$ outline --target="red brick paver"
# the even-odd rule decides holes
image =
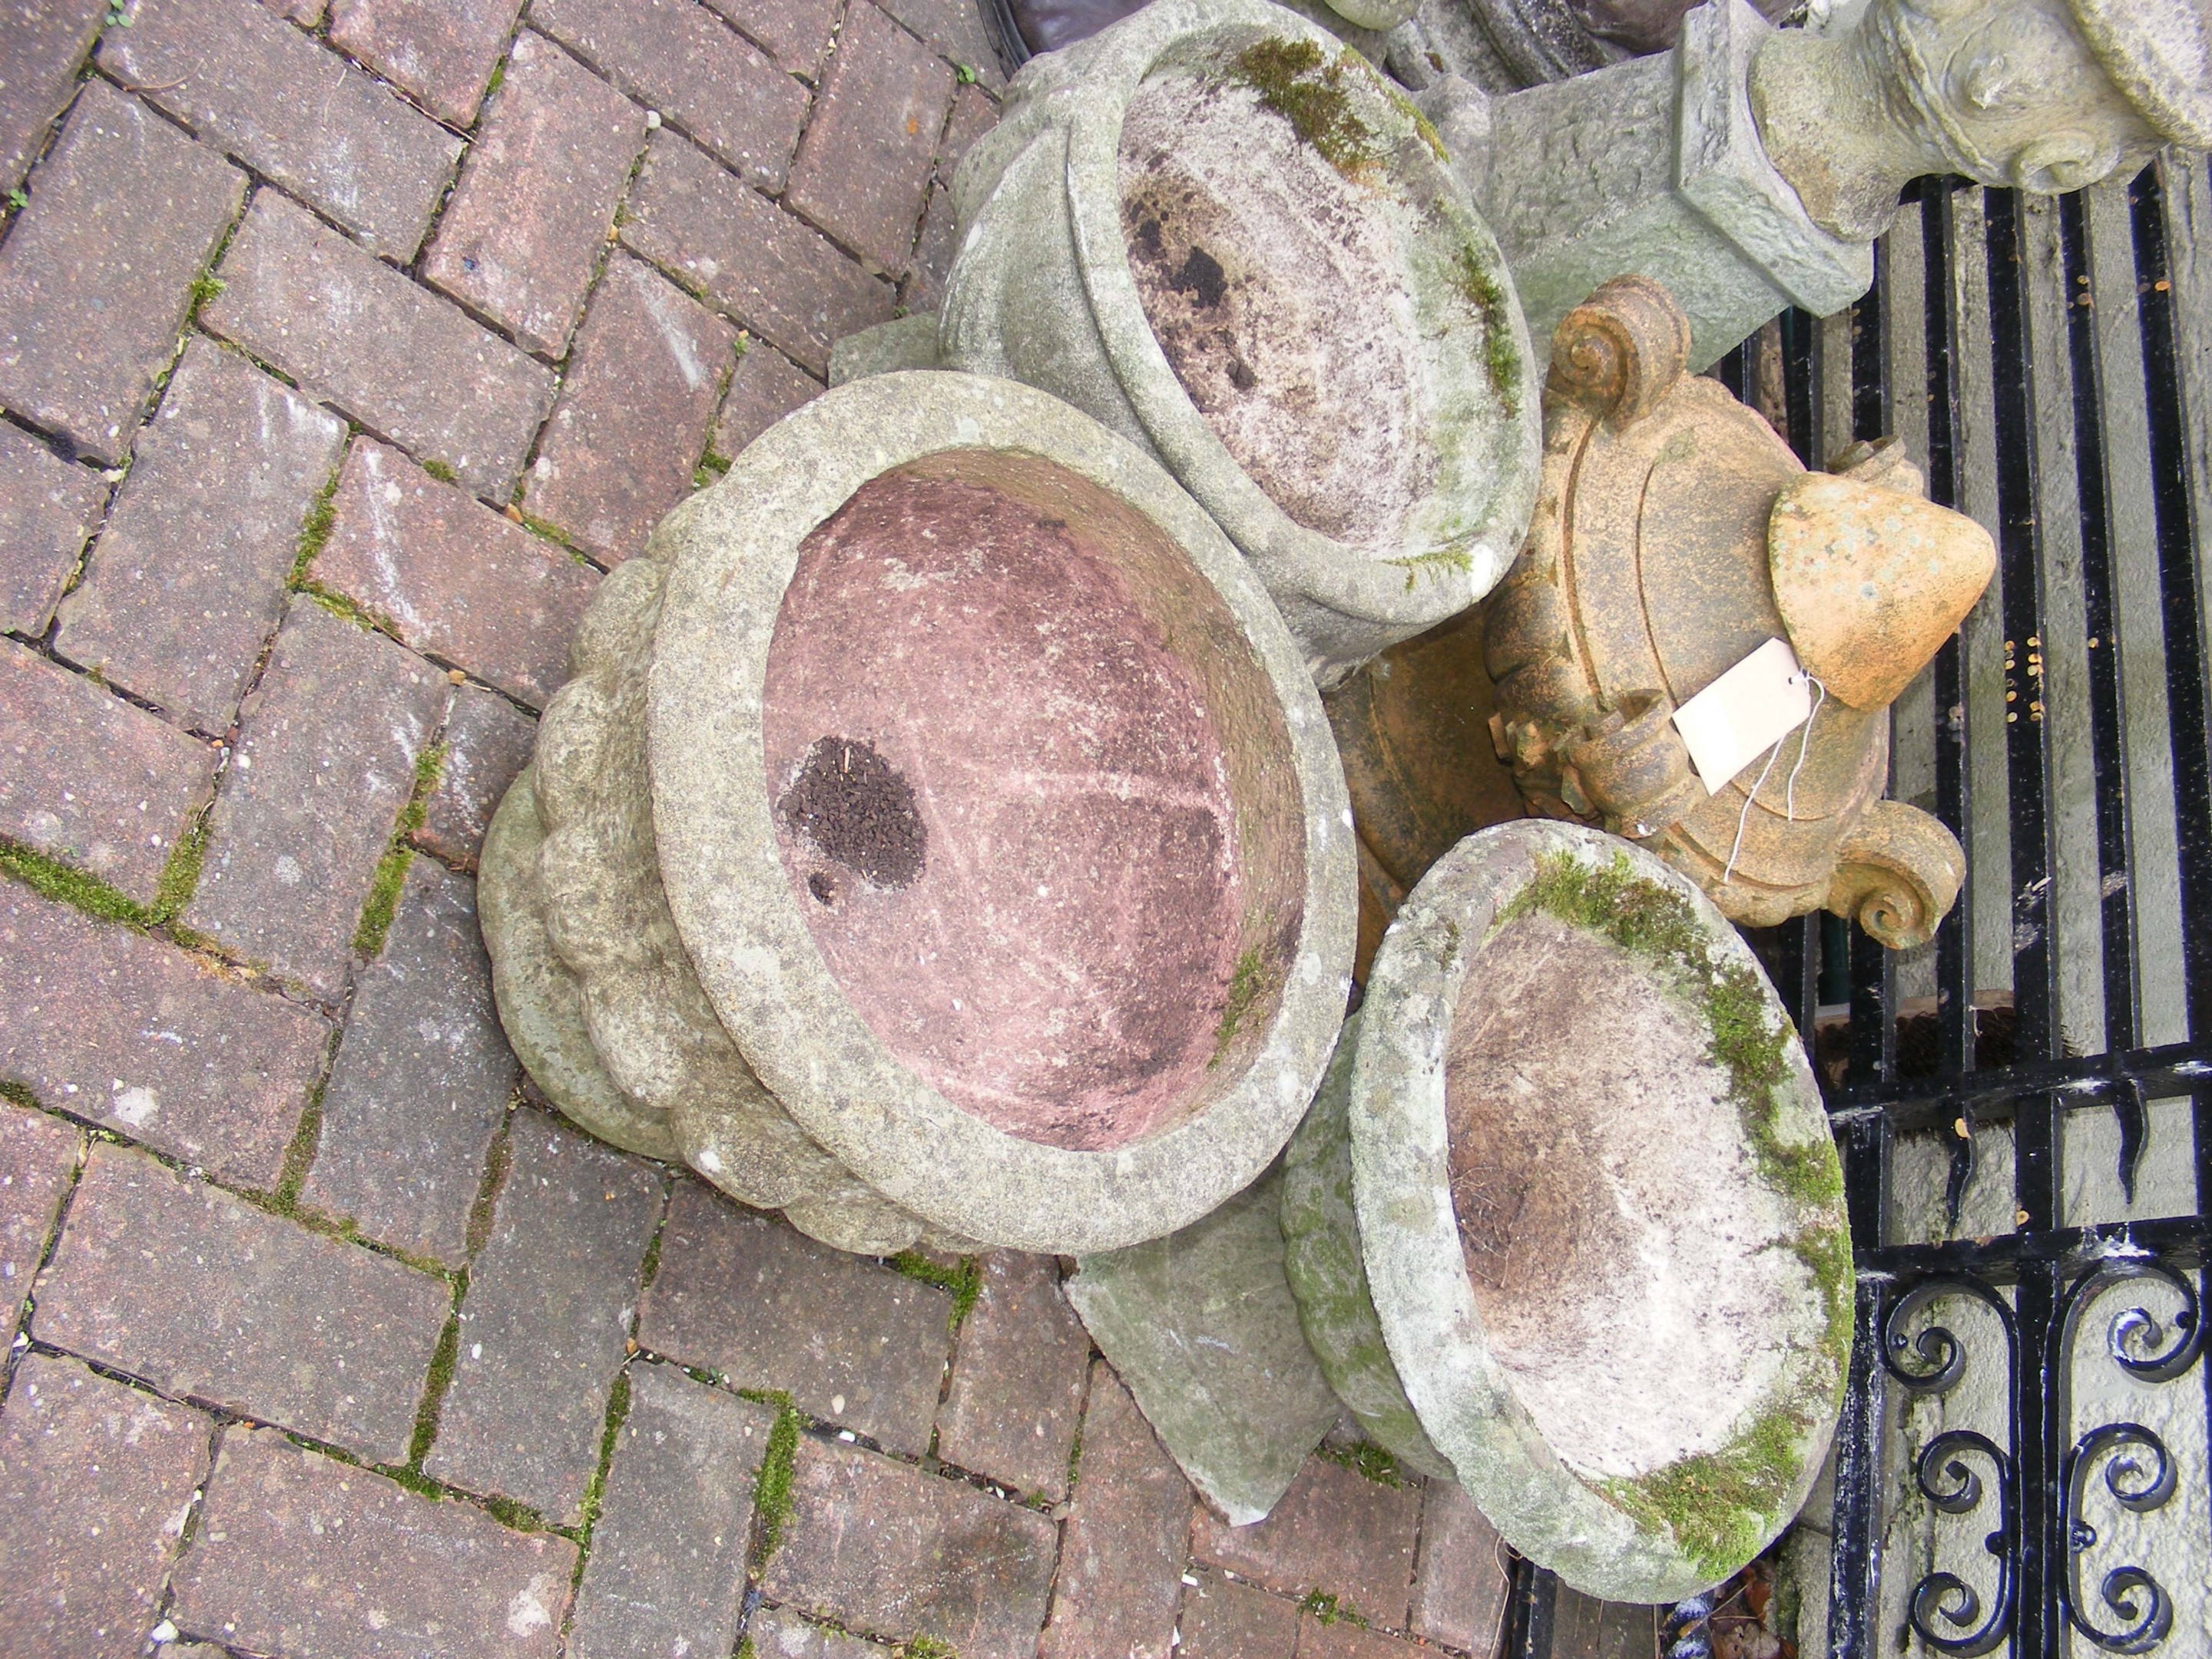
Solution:
[[[1296,1604],[1213,1573],[1200,1573],[1195,1584],[1185,1589],[1179,1620],[1179,1659],[1290,1659],[1297,1646],[1300,1618]]]
[[[557,1652],[577,1547],[558,1535],[514,1533],[466,1503],[432,1501],[371,1472],[296,1448],[272,1432],[233,1430],[226,1432],[207,1492],[204,1526],[177,1568],[172,1619],[185,1633],[207,1636],[247,1651],[302,1656],[353,1655],[361,1659],[482,1659],[484,1655],[549,1659]]]
[[[220,269],[228,288],[202,313],[203,321],[425,462],[441,462],[477,494],[500,498],[513,482],[553,390],[552,372],[283,198],[264,190],[258,195]]]
[[[450,1304],[443,1282],[362,1248],[309,1231],[205,1183],[180,1176],[139,1152],[100,1145],[92,1150],[52,1264],[40,1282],[32,1332],[40,1340],[141,1377],[164,1393],[206,1401],[387,1462],[406,1455],[423,1381]]]
[[[76,87],[76,74],[106,12],[105,0],[21,0],[0,9],[0,191],[15,187],[44,143],[49,126]]]
[[[793,208],[878,270],[896,277],[905,270],[928,190],[933,159],[956,86],[951,69],[867,0],[852,0],[820,101],[793,166],[787,199]]]
[[[0,1653],[85,1659],[124,1659],[143,1652],[167,1565],[182,1533],[191,1498],[207,1470],[210,1421],[203,1414],[99,1376],[76,1362],[34,1353],[23,1359],[0,1416],[0,1560],[10,1565],[0,1579]]]
[[[841,0],[705,0],[708,4],[765,49],[778,64],[794,75],[813,80],[838,18]]]
[[[353,232],[373,251],[402,261],[412,258],[453,171],[461,142],[341,58],[283,22],[257,0],[138,0],[131,28],[108,31],[97,53],[100,65],[222,149],[300,197]]]
[[[191,285],[235,216],[245,189],[244,175],[137,103],[96,81],[82,91],[55,150],[30,180],[31,201],[0,248],[0,404],[68,437],[87,453],[110,462],[124,456],[156,378],[169,362],[189,306]]]
[[[898,1650],[810,1620],[787,1609],[763,1606],[756,1611],[747,1630],[754,1655],[774,1659],[892,1659]]]
[[[1057,1540],[1054,1526],[1036,1512],[868,1451],[801,1437],[792,1486],[793,1509],[787,1540],[770,1559],[762,1580],[769,1597],[859,1632],[896,1641],[928,1634],[951,1644],[963,1659],[1028,1659],[1043,1618]]]
[[[836,340],[891,316],[891,289],[813,230],[742,185],[679,136],[656,133],[633,197],[633,213],[622,234],[629,246],[703,293],[710,302],[818,375],[826,375],[829,349]]]
[[[1325,1620],[1309,1613],[1300,1618],[1297,1659],[1411,1659],[1434,1650],[1366,1628],[1342,1618]],[[1560,1650],[1563,1659],[1569,1650]]]
[[[749,342],[734,373],[718,420],[710,448],[723,459],[732,459],[775,422],[821,392],[822,385],[763,342]]]
[[[806,89],[712,12],[690,0],[536,0],[532,21],[568,46],[622,89],[645,102],[754,185],[781,189],[810,103]]]
[[[529,512],[568,532],[589,551],[611,562],[636,555],[659,518],[688,495],[732,362],[737,331],[647,265],[618,252],[600,283],[577,340],[562,397],[547,426],[528,485]]]
[[[1410,1626],[1415,1634],[1458,1648],[1486,1652],[1498,1633],[1499,1616],[1508,1588],[1500,1540],[1495,1529],[1456,1483],[1431,1480],[1425,1487],[1419,1559],[1415,1582]]]
[[[206,744],[10,641],[0,642],[0,835],[90,871],[141,903],[150,903],[177,843],[205,802],[217,757]]]
[[[1395,1488],[1324,1458],[1315,1456],[1265,1521],[1232,1528],[1201,1509],[1194,1528],[1194,1553],[1200,1560],[1240,1573],[1285,1595],[1297,1595],[1317,1590],[1334,1596],[1373,1624],[1403,1630],[1407,1621],[1422,1497],[1418,1485]]]
[[[52,450],[12,427],[0,426],[0,629],[35,638],[43,634],[107,498],[107,484],[94,471],[63,461]]]
[[[910,267],[901,289],[902,301],[912,313],[935,312],[942,307],[945,284],[957,249],[957,219],[950,191],[940,182],[931,186],[927,205],[917,235]]]
[[[301,1200],[318,1211],[352,1220],[367,1237],[457,1267],[466,1256],[468,1218],[483,1182],[486,1154],[505,1115],[519,1069],[497,1023],[471,883],[420,858],[410,866],[381,956],[358,976],[353,1007],[324,1098],[322,1125],[313,1166]]]
[[[1079,1484],[1065,1534],[1051,1616],[1040,1650],[1042,1659],[1082,1659],[1109,1653],[1131,1659],[1167,1659],[1173,1634],[1194,1501],[1190,1488],[1110,1368],[1102,1359],[1093,1366]]]
[[[333,43],[415,96],[431,112],[457,127],[471,125],[489,76],[512,33],[521,0],[332,0],[328,34]]]
[[[334,500],[331,534],[310,573],[318,581],[388,621],[405,644],[461,668],[535,708],[566,679],[570,639],[599,578],[564,549],[495,514],[460,489],[439,480],[399,452],[363,438],[354,444]]]
[[[139,436],[133,465],[84,580],[62,605],[57,652],[208,733],[225,731],[283,608],[286,584],[307,514],[336,466],[347,435],[342,421],[266,375],[236,353],[196,337],[188,345],[155,417]]]
[[[172,946],[118,926],[101,924],[12,884],[0,884],[0,1074],[27,1085],[43,1103],[96,1122],[241,1184],[270,1188],[327,1054],[331,1026],[311,1010],[222,975]]]
[[[728,1654],[735,1642],[754,1508],[754,1484],[776,1416],[774,1409],[693,1380],[674,1367],[641,1363],[629,1368],[630,1407],[617,1442],[590,1560],[579,1589],[568,1659],[628,1659],[637,1654]],[[779,1650],[755,1642],[760,1659],[784,1659]]]
[[[426,1471],[439,1480],[527,1503],[557,1524],[573,1524],[599,1459],[609,1389],[623,1364],[643,1256],[662,1213],[665,1191],[658,1171],[532,1112],[519,1114],[511,1136],[511,1163],[489,1240],[477,1262],[460,1313],[459,1358]]]
[[[526,31],[518,40],[477,143],[472,147],[422,267],[429,282],[508,328],[526,349],[557,357],[565,349],[647,131],[645,112],[541,35]]]
[[[9,1342],[47,1244],[57,1214],[82,1150],[82,1134],[72,1124],[12,1103],[0,1101],[0,1346]]]
[[[415,758],[428,744],[449,689],[441,676],[399,645],[331,614],[304,596],[293,602],[262,683],[242,712],[242,738],[212,812],[204,874],[185,921],[232,950],[328,997],[341,990],[358,919],[398,812],[413,789]]]
[[[641,1310],[639,1341],[655,1352],[724,1373],[736,1387],[784,1390],[801,1411],[869,1435],[888,1449],[917,1455],[927,1449],[947,1352],[951,1297],[944,1291],[806,1238],[780,1221],[732,1206],[696,1182],[679,1184],[664,1233],[659,1271]]]
[[[535,723],[500,696],[477,687],[464,687],[455,694],[444,734],[445,755],[416,842],[448,861],[472,867],[491,817],[513,780],[529,760],[537,730]]]
[[[971,0],[886,0],[884,9],[951,62],[963,65],[994,89],[1004,86],[1005,76],[989,40],[980,8]]]
[[[1051,1257],[995,1251],[981,1260],[981,1291],[962,1329],[947,1397],[939,1414],[938,1455],[943,1460],[1054,1503],[1066,1497],[1069,1463],[1082,1405],[1090,1348],[1087,1334],[1060,1293],[1057,1262]]]

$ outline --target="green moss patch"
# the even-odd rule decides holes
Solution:
[[[1323,1445],[1316,1449],[1319,1455],[1358,1473],[1369,1480],[1393,1488],[1401,1488],[1404,1484],[1397,1461],[1388,1450],[1371,1443],[1364,1441],[1350,1446]]]
[[[1236,963],[1217,1030],[1215,1045],[1208,1066],[1218,1064],[1242,1027],[1268,993],[1267,977],[1259,950],[1255,946],[1243,952]]]
[[[1693,1455],[1642,1479],[1607,1482],[1607,1496],[1646,1528],[1666,1528],[1686,1556],[1707,1577],[1717,1580],[1753,1556],[1790,1497],[1802,1471],[1802,1439],[1814,1426],[1811,1412],[1784,1407],[1764,1415],[1718,1453]]]
[[[1358,61],[1348,50],[1331,58],[1312,40],[1287,41],[1269,37],[1246,48],[1231,59],[1229,79],[1255,92],[1261,105],[1288,121],[1299,138],[1346,177],[1358,178],[1382,157],[1376,136],[1355,111],[1344,80]]]
[[[949,1292],[954,1297],[949,1328],[956,1334],[980,1295],[981,1268],[974,1258],[963,1258],[956,1267],[947,1267],[931,1260],[916,1250],[908,1249],[890,1259],[890,1265],[905,1276]]]
[[[145,927],[153,920],[147,909],[99,878],[12,841],[0,839],[0,870],[49,899],[72,907],[100,919]]]
[[[1491,386],[1510,418],[1519,414],[1518,382],[1522,368],[1511,327],[1511,308],[1503,286],[1483,264],[1472,248],[1460,248],[1453,287],[1480,319],[1485,332],[1485,362]]]
[[[780,1408],[755,1485],[755,1509],[757,1528],[753,1560],[756,1571],[763,1568],[779,1545],[793,1510],[791,1492],[801,1419],[787,1399]]]

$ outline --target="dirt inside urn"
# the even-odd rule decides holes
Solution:
[[[1386,557],[1399,555],[1407,514],[1430,486],[1437,464],[1425,434],[1426,392],[1415,355],[1413,312],[1396,228],[1377,183],[1384,162],[1361,157],[1356,100],[1344,92],[1345,70],[1327,90],[1342,104],[1320,148],[1246,84],[1175,69],[1146,82],[1127,106],[1117,154],[1121,211],[1130,265],[1146,316],[1182,386],[1231,455],[1277,506],[1297,524]]]
[[[1455,1013],[1445,1073],[1449,1161],[1465,1265],[1490,1346],[1539,1431],[1569,1467],[1589,1477],[1633,1479],[1694,1453],[1720,1451],[1780,1375],[1786,1349],[1778,1335],[1806,1297],[1808,1271],[1784,1245],[1779,1201],[1752,1178],[1726,1075],[1709,1057],[1710,1038],[1693,1011],[1619,947],[1538,911],[1508,922],[1479,949]]]
[[[1231,735],[1282,743],[1267,770],[1288,769],[1280,726],[1250,718],[1266,682],[1218,595],[1158,531],[1091,487],[1047,464],[979,453],[975,462],[889,474],[870,483],[806,539],[778,617],[766,680],[766,756],[781,856],[814,940],[863,1022],[899,1060],[962,1109],[1011,1133],[1059,1147],[1112,1148],[1185,1120],[1218,1083],[1224,1043],[1255,1020],[1254,976],[1274,956],[1281,902],[1303,855],[1253,870],[1238,832],[1240,760]],[[1255,820],[1285,827],[1285,804],[1246,801]]]

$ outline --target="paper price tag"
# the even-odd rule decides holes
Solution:
[[[1770,639],[1676,710],[1672,719],[1688,750],[1695,770],[1709,793],[1717,793],[1741,771],[1810,717],[1814,707],[1811,683],[1786,640]]]

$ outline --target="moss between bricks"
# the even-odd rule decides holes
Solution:
[[[949,1317],[949,1328],[955,1335],[973,1308],[981,1288],[980,1267],[974,1257],[963,1258],[957,1267],[946,1267],[928,1259],[915,1249],[908,1249],[890,1259],[890,1264],[904,1276],[948,1291],[953,1296],[953,1306]]]
[[[755,1572],[763,1569],[779,1545],[793,1510],[791,1490],[801,1423],[800,1415],[784,1396],[754,1486],[757,1528],[753,1566]]]
[[[1348,1447],[1324,1444],[1316,1449],[1321,1456],[1358,1473],[1371,1481],[1394,1488],[1401,1488],[1404,1483],[1396,1459],[1386,1449],[1363,1440]]]
[[[1331,1626],[1341,1622],[1362,1628],[1368,1628],[1369,1621],[1357,1612],[1353,1605],[1333,1595],[1316,1589],[1307,1593],[1297,1604],[1322,1626]]]
[[[374,960],[382,950],[414,853],[408,840],[421,829],[427,817],[428,799],[437,781],[447,749],[444,744],[428,746],[416,757],[414,784],[409,800],[399,814],[392,839],[375,871],[353,942],[354,949],[362,958]]]
[[[1710,1034],[1710,1057],[1726,1076],[1759,1177],[1802,1212],[1831,1212],[1842,1194],[1840,1166],[1830,1139],[1784,1142],[1777,1127],[1792,1026],[1770,1024],[1763,984],[1753,969],[1717,958],[1687,900],[1670,887],[1636,874],[1625,854],[1594,868],[1565,850],[1539,858],[1536,875],[1498,918],[1501,925],[1536,910],[1608,939],[1632,957],[1658,969],[1698,1005]],[[1827,1376],[1806,1377],[1794,1397],[1757,1418],[1717,1453],[1694,1455],[1638,1480],[1605,1482],[1606,1494],[1641,1525],[1666,1530],[1700,1571],[1717,1578],[1752,1555],[1802,1474],[1802,1443],[1825,1413],[1850,1351],[1853,1313],[1853,1267],[1847,1234],[1830,1220],[1805,1226],[1789,1246],[1811,1272],[1823,1297],[1827,1326],[1821,1348]]]

